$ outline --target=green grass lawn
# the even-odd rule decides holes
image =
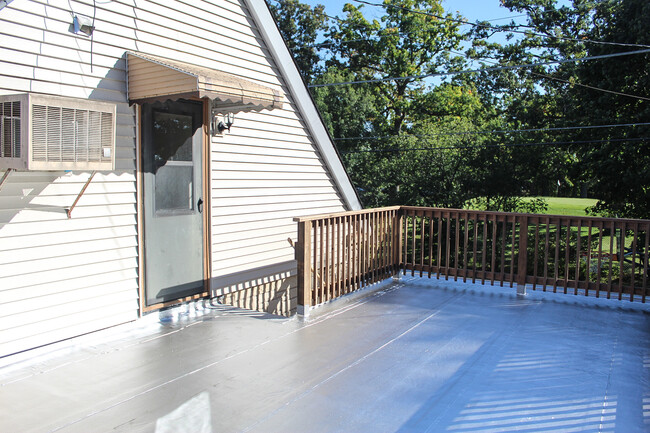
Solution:
[[[585,216],[587,215],[585,209],[596,204],[597,200],[595,199],[570,198],[562,197],[540,197],[545,200],[548,206],[548,210],[544,213],[555,215]]]

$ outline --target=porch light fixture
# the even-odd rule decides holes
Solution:
[[[212,115],[212,120],[211,125],[212,135],[215,136],[219,134],[223,134],[226,129],[230,133],[230,129],[234,122],[234,113],[228,113],[224,114],[221,120],[219,118],[219,114],[213,110]]]

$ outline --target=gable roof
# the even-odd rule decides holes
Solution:
[[[357,210],[362,208],[360,200],[329,134],[294,60],[280,32],[268,6],[264,0],[244,0],[265,42],[293,97],[293,101],[298,108],[306,123],[312,137],[350,210]]]

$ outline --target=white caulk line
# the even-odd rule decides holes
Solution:
[[[331,314],[273,339],[267,340],[247,349],[233,354],[184,374],[142,391],[108,406],[89,413],[77,419],[50,430],[50,432],[56,432],[94,416],[133,400],[139,397],[178,381],[236,357],[253,351],[271,342],[277,341],[284,338],[330,319],[366,303],[373,299],[384,295],[403,287],[402,283],[389,290],[382,291],[354,305]]]
[[[439,314],[442,310],[438,309],[397,336],[345,367],[304,391],[282,406],[271,412],[268,415],[242,430],[242,433],[245,433],[271,418],[281,411],[308,395],[318,388],[337,377],[348,370],[360,364],[370,357],[379,352],[396,341],[405,336],[432,318]],[[465,295],[464,291],[453,296],[435,307],[439,308],[459,297]]]

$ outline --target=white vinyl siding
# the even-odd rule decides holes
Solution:
[[[15,0],[0,11],[0,94],[29,92],[117,102],[116,172],[97,173],[69,220],[65,214],[91,173],[84,172],[12,172],[0,192],[0,356],[135,319],[138,314],[138,260],[135,169],[136,111],[127,102],[125,51],[137,51],[227,72],[284,92],[284,108],[237,114],[231,132],[211,139],[212,259],[213,289],[220,289],[219,277],[286,262],[291,269],[294,253],[286,238],[296,238],[294,216],[344,210],[344,202],[291,98],[290,93],[242,1],[117,0],[97,3],[93,39],[68,32],[74,13],[93,17],[93,0]]]
[[[11,172],[0,193],[0,356],[114,325],[137,318],[137,236],[135,222],[135,186],[132,173],[97,174],[74,209],[71,220],[67,218],[66,210],[74,201],[89,177],[88,173],[36,172]]]

